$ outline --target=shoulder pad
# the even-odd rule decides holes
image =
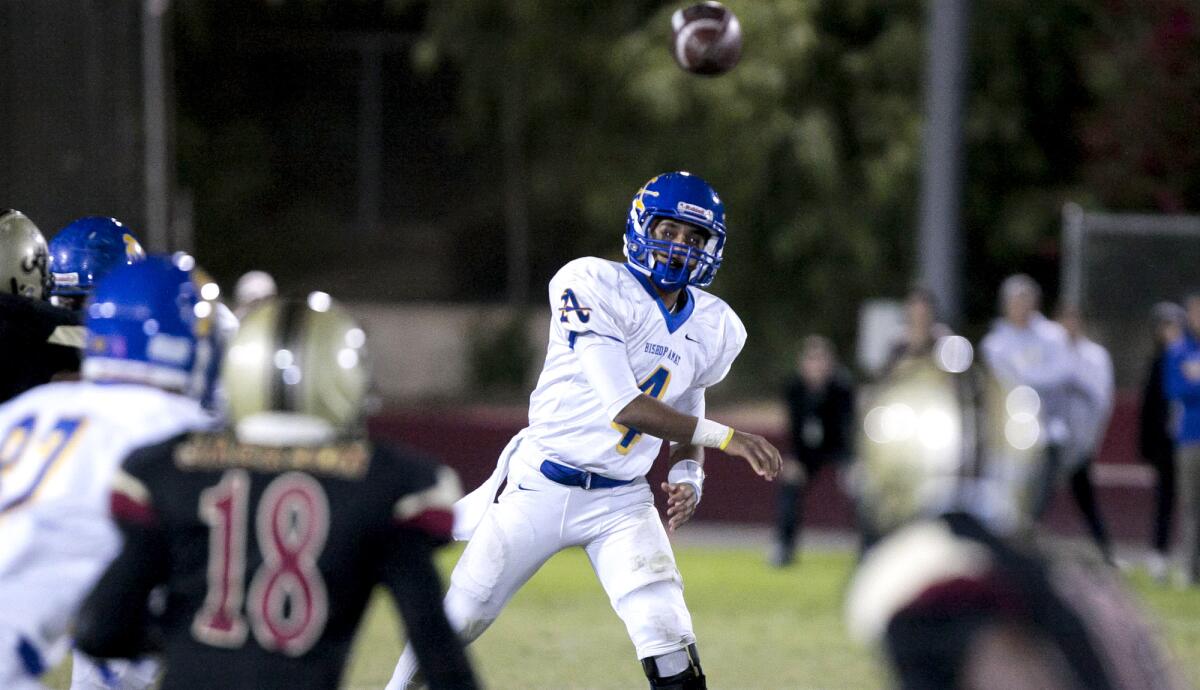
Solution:
[[[436,469],[434,483],[400,497],[393,506],[393,521],[399,526],[423,532],[441,543],[451,541],[454,520],[453,505],[462,495],[461,486],[456,473],[448,467],[440,466]]]
[[[907,526],[879,543],[867,553],[853,577],[848,590],[845,613],[850,636],[863,645],[880,640],[892,618],[932,586],[950,579],[981,576],[991,568],[991,557],[986,547],[979,543],[955,535],[945,521],[931,520]]]

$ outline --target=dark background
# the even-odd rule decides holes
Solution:
[[[746,34],[743,62],[729,75],[707,80],[679,71],[668,53],[669,15],[680,3],[592,0],[586,3],[521,0],[187,0],[171,3],[165,17],[171,148],[171,248],[189,249],[226,286],[251,267],[270,270],[285,290],[325,289],[348,301],[540,303],[545,283],[559,264],[583,254],[617,257],[629,198],[645,179],[666,169],[687,168],[711,181],[728,203],[730,235],[725,264],[712,289],[734,305],[752,332],[741,382],[779,373],[801,332],[830,333],[846,353],[852,345],[858,305],[865,297],[901,295],[914,274],[926,5],[921,2],[872,0],[730,0]],[[1051,302],[1058,289],[1060,207],[1070,199],[1093,209],[1180,213],[1200,207],[1200,7],[1181,0],[1048,0],[1038,3],[980,0],[971,4],[962,215],[965,333],[980,334],[995,310],[995,286],[1008,272],[1028,271],[1041,281]],[[136,229],[144,224],[141,3],[92,0],[0,0],[0,204],[24,209],[49,236],[75,217],[95,213],[117,215]]]

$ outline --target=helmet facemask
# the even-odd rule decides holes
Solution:
[[[636,232],[625,245],[626,257],[637,266],[645,269],[652,283],[662,290],[671,291],[681,289],[687,285],[702,287],[710,284],[720,263],[719,253],[723,244],[723,237],[705,227],[687,223],[706,234],[707,238],[703,246],[695,246],[653,236],[656,225],[668,216],[654,216],[647,219],[645,232]]]
[[[661,291],[675,291],[689,285],[702,288],[709,286],[721,264],[726,235],[724,205],[713,188],[701,178],[686,172],[678,171],[659,175],[649,180],[634,196],[627,219],[623,251],[630,267],[648,278]],[[695,247],[654,237],[651,231],[657,222],[667,219],[698,228],[708,235],[703,247]]]

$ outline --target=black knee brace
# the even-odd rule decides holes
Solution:
[[[651,690],[707,690],[706,680],[701,668],[697,649],[694,643],[685,648],[690,661],[689,668],[680,673],[665,677],[659,675],[657,665],[654,657],[645,658],[641,660],[644,672],[649,680]]]

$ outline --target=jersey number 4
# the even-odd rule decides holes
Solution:
[[[659,365],[648,377],[639,384],[639,389],[644,393],[655,399],[661,400],[665,394],[670,381],[670,371]],[[642,433],[633,428],[613,423],[612,427],[623,434],[615,449],[621,455],[628,454],[631,448],[641,440]]]
[[[317,564],[329,531],[329,502],[321,485],[308,475],[294,471],[280,476],[267,485],[257,504],[254,522],[262,563],[250,580],[248,597],[244,596],[248,520],[249,478],[245,470],[227,470],[219,483],[201,492],[198,515],[209,528],[206,599],[202,608],[194,617],[191,629],[195,639],[213,646],[236,648],[243,646],[249,628],[262,648],[296,657],[308,651],[322,634],[328,615],[328,592]],[[246,598],[246,617],[240,611]]]

